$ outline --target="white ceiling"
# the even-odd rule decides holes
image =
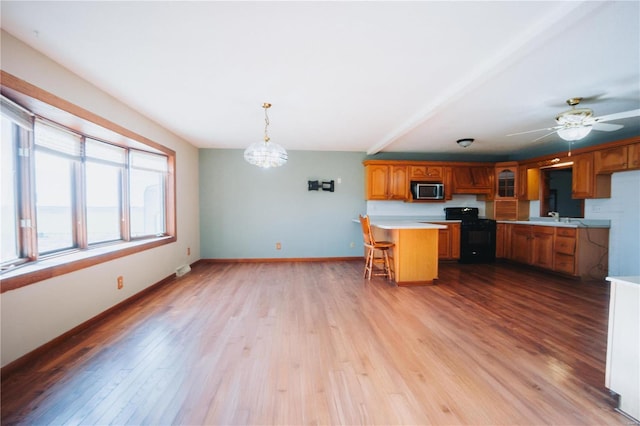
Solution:
[[[477,140],[464,154],[510,154],[548,147],[554,153],[568,144],[554,134],[532,143],[545,132],[506,137],[511,133],[554,126],[554,115],[570,108],[563,102],[570,97],[586,97],[581,106],[592,108],[597,116],[640,108],[640,2],[514,1],[426,2],[268,2],[57,2],[1,1],[3,29],[196,146],[204,148],[244,148],[263,137],[264,124],[263,102],[271,102],[269,136],[288,150],[314,150],[459,154],[462,150],[454,141],[468,136]],[[614,122],[626,126],[615,132],[593,131],[581,144],[594,144],[640,134],[639,117]]]

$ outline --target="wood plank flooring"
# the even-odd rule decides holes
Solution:
[[[529,424],[602,425],[629,424],[628,420],[613,410],[613,400],[604,386],[608,300],[608,285],[604,282],[580,282],[504,264],[486,265],[440,264],[440,278],[434,286],[397,288],[381,278],[362,280],[363,261],[306,263],[199,264],[188,274],[163,286],[144,299],[68,340],[31,366],[2,381],[2,424],[243,424],[421,424]]]

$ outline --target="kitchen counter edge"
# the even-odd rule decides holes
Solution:
[[[567,222],[557,222],[553,220],[533,220],[521,221],[499,220],[496,223],[511,224],[517,224],[539,226],[564,227],[571,228],[610,228],[610,220],[575,219],[571,219]]]

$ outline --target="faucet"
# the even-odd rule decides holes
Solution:
[[[557,222],[561,221],[560,220],[560,216],[559,212],[550,211],[548,214],[548,216],[554,217],[552,218]]]

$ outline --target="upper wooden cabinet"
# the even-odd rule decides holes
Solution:
[[[572,198],[582,199],[587,198],[594,198],[595,192],[593,161],[593,153],[591,152],[577,155],[573,156],[572,176]]]
[[[493,195],[493,179],[494,171],[493,167],[483,166],[457,166],[452,168],[452,192],[455,194],[484,194]]]
[[[487,203],[487,215],[507,219],[520,219],[528,217],[528,208],[527,201],[541,199],[541,168],[548,167],[559,162],[573,162],[572,171],[572,197],[576,199],[611,197],[611,174],[615,172],[640,168],[640,138],[635,137],[625,140],[612,142],[601,148],[591,148],[576,150],[573,156],[558,158],[550,156],[518,162],[513,161],[496,163],[480,162],[415,161],[411,160],[364,160],[366,192],[366,200],[400,200],[412,202],[410,187],[411,181],[441,182],[445,185],[445,200],[451,200],[453,194],[474,194]],[[422,200],[416,202],[435,202]]]
[[[437,166],[433,166],[421,165],[419,166],[413,165],[409,167],[409,176],[411,180],[432,181],[442,182],[444,175],[443,171],[443,167]]]
[[[520,177],[518,172],[519,167],[517,162],[503,162],[496,164],[495,171],[495,192],[493,200],[488,199],[486,205],[486,211],[487,217],[497,220],[526,220],[529,216],[529,202],[525,200],[518,200],[518,181]]]
[[[517,198],[520,200],[539,200],[540,169],[521,164],[518,168],[517,189]]]
[[[517,197],[518,164],[515,162],[511,162],[507,163],[500,163],[496,164],[495,173],[495,184],[496,184],[494,197],[497,199],[507,198],[508,199],[513,199]]]
[[[365,168],[365,199],[370,200],[400,200],[413,202],[410,191],[410,181],[422,181],[443,183],[445,187],[445,200],[452,200],[451,183],[451,168],[445,163],[428,163],[416,161],[396,161],[366,160],[364,164]],[[444,200],[421,200],[416,202],[441,202]]]
[[[388,194],[390,199],[397,200],[405,200],[409,198],[409,182],[407,178],[407,168],[404,166],[389,166],[389,190]]]
[[[453,192],[452,191],[453,187],[452,186],[452,168],[450,167],[443,167],[443,177],[442,181],[445,187],[445,200],[451,200]]]
[[[385,164],[365,165],[365,180],[366,184],[365,193],[366,200],[407,200],[409,197],[407,171],[407,166],[397,166]]]
[[[611,188],[610,181],[610,175],[596,175],[594,169],[594,162],[595,152],[587,152],[573,156],[572,177],[572,198],[578,199],[593,198],[606,198],[610,197]]]
[[[624,145],[606,149],[598,150],[594,152],[594,170],[595,174],[604,174],[627,170],[640,168],[640,143],[634,143],[636,144]]]
[[[640,168],[640,143],[636,143],[628,146],[628,169],[636,169]]]

